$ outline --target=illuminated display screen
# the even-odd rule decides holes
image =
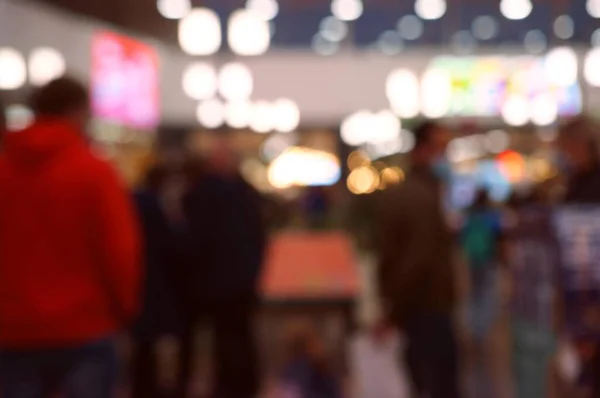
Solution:
[[[500,115],[503,105],[510,96],[517,95],[528,100],[532,100],[540,94],[548,94],[557,102],[559,116],[566,116],[578,114],[581,110],[582,106],[581,92],[578,83],[565,87],[560,87],[553,84],[547,79],[542,58],[526,56],[520,57],[438,57],[430,63],[429,68],[446,71],[450,76],[452,87],[451,114],[463,116],[480,117]]]
[[[154,50],[147,45],[123,36],[108,32],[101,32],[94,37],[92,47],[92,67],[91,76],[92,108],[95,117],[133,128],[150,129],[155,128],[159,121],[159,94],[158,59]]]

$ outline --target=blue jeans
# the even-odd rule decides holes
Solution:
[[[59,393],[62,398],[113,398],[116,392],[118,377],[118,360],[114,341],[110,338],[83,345],[63,348],[32,350],[0,350],[0,397],[5,398],[50,398]]]

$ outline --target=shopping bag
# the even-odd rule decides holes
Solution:
[[[356,398],[406,398],[410,397],[409,385],[406,375],[406,370],[401,360],[403,351],[402,341],[398,333],[392,332],[385,336],[376,338],[372,335],[367,333],[360,333],[352,339],[350,346],[350,357],[353,380],[355,384]]]

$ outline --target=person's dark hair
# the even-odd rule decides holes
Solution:
[[[167,168],[161,165],[155,165],[149,169],[145,176],[144,181],[144,186],[149,189],[154,190],[160,190],[164,184],[168,176],[168,172]]]
[[[87,88],[77,80],[69,77],[61,77],[50,82],[44,86],[36,90],[33,93],[30,99],[30,106],[36,116],[63,116],[71,112],[89,107],[89,94]]]
[[[474,200],[472,206],[473,209],[479,209],[484,208],[489,206],[491,202],[489,194],[487,190],[485,189],[480,189],[475,193]]]
[[[434,121],[429,120],[423,122],[418,126],[413,131],[415,139],[415,149],[420,148],[430,143],[433,135],[441,127],[440,124]]]

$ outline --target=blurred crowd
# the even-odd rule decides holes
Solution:
[[[239,159],[225,141],[219,141],[206,160],[188,159],[179,166],[157,163],[149,169],[142,185],[131,194],[110,165],[91,150],[86,132],[89,119],[88,92],[78,81],[62,77],[37,90],[30,99],[36,122],[25,130],[3,135],[0,164],[0,397],[5,398],[112,398],[122,389],[121,374],[127,374],[130,393],[133,398],[188,397],[193,376],[197,325],[209,322],[214,331],[212,398],[257,398],[264,384],[257,348],[254,323],[260,299],[259,283],[268,243],[267,214],[278,213],[239,174]],[[512,394],[517,398],[600,397],[600,351],[597,334],[570,327],[574,317],[594,318],[585,325],[598,328],[600,317],[586,306],[594,300],[567,302],[561,270],[560,234],[552,220],[556,205],[600,205],[600,158],[596,141],[600,132],[590,120],[581,117],[562,126],[557,144],[557,161],[570,181],[563,199],[543,185],[514,196],[506,205],[494,204],[482,190],[458,221],[450,220],[444,201],[450,170],[445,155],[451,133],[440,124],[426,121],[414,131],[416,140],[406,181],[380,193],[372,210],[371,249],[377,259],[377,282],[381,306],[380,318],[360,332],[373,342],[374,350],[399,331],[406,349],[396,357],[398,364],[405,364],[413,398],[503,397],[490,375],[487,340],[505,307],[500,287],[501,273],[511,276],[508,310],[511,316]],[[333,367],[319,334],[304,322],[289,335],[287,360],[278,375],[273,397],[336,398],[355,396],[358,389]],[[173,336],[179,348],[175,387],[166,392],[157,375],[160,359],[156,348],[165,335]],[[324,229],[331,204],[323,189],[310,190],[302,202],[310,226]],[[126,373],[118,343],[124,333],[133,341]],[[470,284],[463,298],[457,282],[461,266]],[[466,326],[469,344],[463,344],[457,333],[457,319]],[[364,398],[386,398],[365,393]]]

